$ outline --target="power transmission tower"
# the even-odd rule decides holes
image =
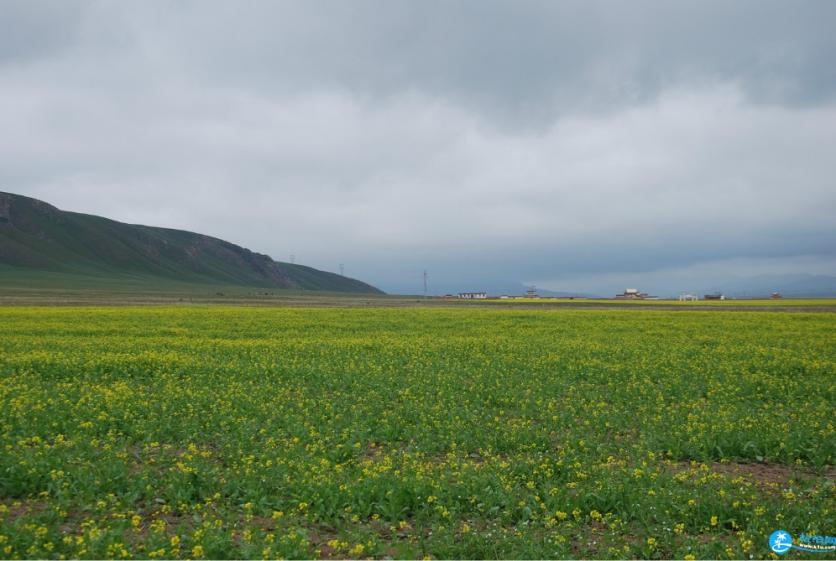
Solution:
[[[340,275],[343,276],[344,276],[344,264],[340,263],[339,265]]]
[[[290,255],[290,261],[292,265],[293,263],[294,265],[296,256],[293,254]]]
[[[426,298],[428,291],[428,274],[426,270],[424,270],[423,273],[423,287],[424,295]]]

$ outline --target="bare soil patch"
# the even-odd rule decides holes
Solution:
[[[764,486],[773,487],[787,487],[796,482],[802,482],[821,477],[822,473],[808,467],[782,464],[730,462],[714,462],[707,464],[708,471],[732,477],[742,477]],[[692,471],[696,473],[701,473],[700,464],[692,465],[689,461],[674,465],[675,472],[682,472]],[[836,467],[828,466],[824,471],[823,476],[827,479],[836,479]]]

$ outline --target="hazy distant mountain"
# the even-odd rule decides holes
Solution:
[[[824,275],[800,274],[768,275],[761,275],[749,278],[733,281],[706,291],[711,292],[718,291],[730,296],[739,298],[750,297],[761,297],[768,296],[774,292],[778,292],[784,296],[800,297],[804,296],[819,297],[836,296],[836,277]]]
[[[0,273],[24,269],[29,270],[52,271],[97,277],[123,278],[127,276],[146,278],[259,287],[363,293],[383,293],[376,288],[358,280],[300,265],[277,262],[267,256],[216,238],[186,231],[121,223],[106,218],[60,210],[44,202],[23,196],[0,192]]]
[[[539,296],[559,297],[563,298],[568,297],[591,298],[599,298],[603,296],[591,293],[583,292],[550,291],[550,290],[536,289]]]
[[[488,294],[492,296],[499,296],[503,295],[514,296],[521,296],[526,295],[527,291],[530,287],[526,285],[509,283],[510,284],[494,285],[487,287]],[[574,297],[589,298],[600,297],[598,295],[587,292],[554,291],[538,288],[535,289],[539,296],[550,297]]]

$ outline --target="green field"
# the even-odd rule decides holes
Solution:
[[[834,534],[836,316],[832,312],[655,310],[632,306],[615,309],[480,307],[433,308],[245,308],[184,306],[180,307],[0,307],[0,558],[306,558],[310,557],[501,558],[769,558],[767,536],[779,527],[792,533]],[[785,558],[822,558],[820,554],[790,552]]]

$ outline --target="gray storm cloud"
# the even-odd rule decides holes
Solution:
[[[808,272],[836,275],[836,168],[831,153],[836,141],[836,41],[826,22],[836,21],[836,5],[829,2],[771,3],[534,3],[530,2],[426,3],[388,2],[302,3],[166,2],[162,3],[56,2],[0,3],[0,187],[44,199],[65,209],[106,215],[120,220],[195,230],[227,239],[284,260],[294,253],[299,261],[330,270],[345,262],[347,273],[392,291],[419,291],[421,270],[429,269],[437,291],[514,286],[528,281],[556,289],[600,291],[643,280],[662,290],[678,291],[684,281],[721,284],[723,274]]]

